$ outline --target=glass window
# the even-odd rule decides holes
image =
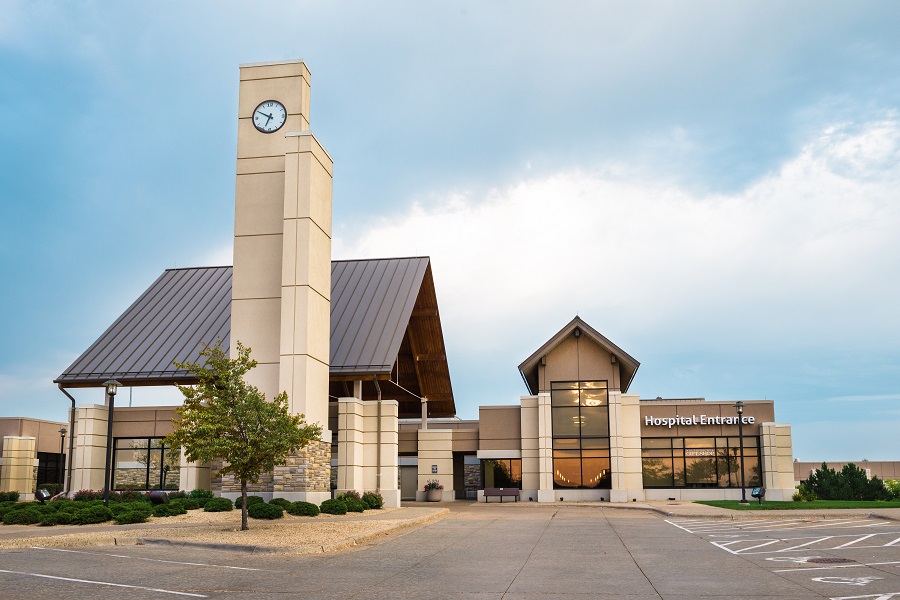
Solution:
[[[724,488],[741,486],[741,460],[738,437],[708,438],[642,438],[642,456],[644,487],[717,487]],[[744,437],[744,475],[747,487],[759,486],[761,479],[758,437]]]
[[[609,427],[608,386],[606,381],[584,382],[551,382],[551,414],[554,455],[554,482],[556,488],[610,488]]]
[[[521,467],[521,459],[491,459],[482,461],[484,487],[489,488],[493,487],[510,488],[516,488],[521,489],[522,470]]]
[[[180,489],[180,453],[173,451],[162,443],[162,438],[119,438],[114,440],[113,489],[130,489],[141,490],[164,489]]]

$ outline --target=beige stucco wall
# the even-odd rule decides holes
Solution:
[[[35,437],[15,436],[3,436],[3,450],[0,456],[0,492],[19,492],[21,501],[29,501],[34,500],[34,495],[38,462],[37,458],[36,441]]]
[[[773,500],[790,500],[795,490],[791,430],[790,426],[785,424],[763,423],[760,427],[762,465],[764,477],[763,484],[766,489],[766,499]]]
[[[36,452],[59,454],[60,441],[59,428],[69,428],[68,423],[23,417],[0,417],[0,452],[3,446],[2,438],[6,436],[34,437],[36,441]],[[68,434],[66,435],[64,452],[68,452]]]
[[[479,407],[478,435],[479,439],[478,450],[508,450],[521,451],[523,436],[521,406],[483,406]]]
[[[73,492],[86,489],[91,490],[102,490],[104,486],[104,481],[107,445],[107,407],[100,405],[81,405],[76,407],[75,416],[75,450],[73,460],[72,480],[69,489]]]
[[[453,429],[418,429],[418,489],[416,499],[420,501],[425,499],[424,487],[429,480],[436,479],[444,486],[442,501],[450,501],[455,499],[455,492],[453,488],[454,477],[452,447]],[[433,472],[432,466],[437,466],[436,472]]]
[[[611,354],[583,334],[579,339],[571,335],[564,339],[546,355],[546,365],[539,365],[539,392],[549,391],[551,382],[568,381],[591,381],[606,380],[610,389],[619,389],[620,385],[618,367],[612,363]]]

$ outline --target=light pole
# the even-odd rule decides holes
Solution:
[[[64,427],[58,430],[60,434],[60,449],[59,456],[60,454],[59,465],[59,477],[60,491],[63,491],[65,478],[65,465],[64,442],[67,431],[68,430]]]
[[[741,486],[742,498],[740,502],[743,504],[747,504],[745,482],[744,458],[743,453],[743,431],[742,426],[744,405],[743,401],[737,401],[735,405],[738,416],[739,438],[739,442],[740,454],[739,458],[740,462]]]
[[[121,383],[112,379],[107,381],[103,385],[105,386],[108,400],[108,418],[107,441],[107,448],[105,469],[104,492],[104,505],[108,507],[109,501],[110,479],[111,475],[113,444],[113,423],[114,401],[117,390]]]

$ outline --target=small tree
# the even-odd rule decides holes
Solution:
[[[218,343],[214,346],[206,346],[200,354],[205,358],[205,364],[191,363],[175,363],[180,368],[187,369],[198,378],[196,386],[177,386],[185,397],[183,405],[175,410],[179,417],[175,431],[166,438],[166,443],[183,449],[188,460],[206,462],[220,458],[224,461],[223,474],[231,473],[240,481],[242,500],[242,530],[248,530],[247,505],[247,484],[257,482],[261,473],[274,471],[274,465],[283,463],[290,454],[307,445],[310,441],[320,439],[321,426],[306,424],[302,415],[291,415],[288,410],[287,395],[284,391],[269,402],[255,386],[247,384],[242,377],[258,364],[250,357],[251,350],[237,342],[238,358],[230,359]]]

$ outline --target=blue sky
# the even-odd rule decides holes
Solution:
[[[577,313],[642,363],[630,391],[646,396],[776,400],[776,419],[793,424],[795,456],[802,460],[900,459],[900,167],[900,7],[897,3],[745,2],[498,2],[72,3],[5,0],[0,27],[0,164],[3,343],[0,347],[0,415],[63,419],[68,401],[51,383],[165,268],[231,263],[238,69],[240,63],[304,58],[312,72],[311,128],[334,159],[334,257],[431,255],[459,415],[475,419],[478,405],[514,403],[525,390],[515,367]],[[135,389],[135,404],[159,402],[150,390]],[[78,401],[100,401],[99,391],[80,391]]]

